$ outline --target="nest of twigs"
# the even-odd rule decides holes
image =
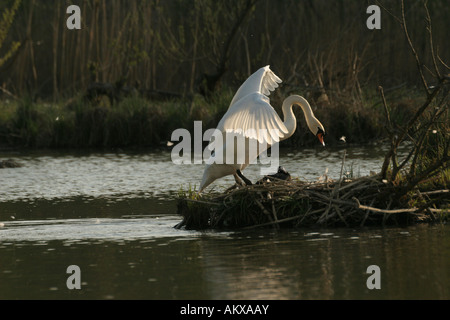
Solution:
[[[199,197],[194,193],[186,194],[178,199],[178,212],[184,220],[175,227],[182,228],[199,230],[204,229],[274,227],[346,226],[350,227],[376,225],[404,225],[419,222],[425,222],[438,220],[449,211],[427,207],[399,207],[400,201],[396,197],[392,186],[381,179],[379,175],[375,175],[352,180],[348,179],[337,181],[313,182],[306,182],[296,179],[288,181],[272,179],[268,182],[239,188],[220,194],[210,194]],[[430,196],[422,192],[417,197]]]

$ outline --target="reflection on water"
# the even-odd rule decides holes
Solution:
[[[199,183],[203,166],[174,166],[167,151],[153,154],[96,154],[4,155],[23,164],[22,168],[0,170],[0,299],[286,299],[450,299],[450,227],[421,225],[406,228],[352,229],[310,229],[202,232],[173,229],[174,225],[180,221],[173,198],[180,186]],[[328,168],[330,177],[339,177],[343,150],[311,150],[299,152],[285,151],[281,162],[291,174],[314,180]],[[347,149],[348,169],[365,176],[371,170],[377,171],[382,155],[377,149]],[[381,270],[381,290],[369,290],[366,285],[368,265],[378,265]],[[66,268],[77,264],[81,270],[81,290],[68,290]],[[245,170],[252,179],[258,178],[258,167]],[[220,183],[224,188],[233,183],[231,179],[222,179]]]
[[[214,232],[202,233],[172,229],[175,218],[152,217],[127,221],[110,219],[103,222],[86,220],[44,224],[25,224],[22,231],[19,225],[8,225],[1,246],[0,285],[0,299],[52,299],[56,298],[115,299],[448,299],[450,285],[450,228],[441,226],[419,226],[406,229],[350,230],[296,230],[245,232]],[[74,264],[81,268],[81,290],[70,290],[66,288],[67,267]],[[381,290],[370,290],[366,287],[367,267],[374,264],[381,268]],[[26,232],[30,233],[30,240],[25,240]]]

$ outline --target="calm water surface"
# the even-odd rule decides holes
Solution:
[[[450,299],[450,227],[440,225],[419,225],[405,228],[347,229],[308,229],[202,232],[173,229],[180,220],[174,199],[181,186],[198,185],[204,167],[197,165],[172,165],[169,151],[153,153],[90,153],[0,154],[0,160],[12,158],[24,165],[20,168],[0,169],[0,299],[280,299]],[[300,152],[282,151],[281,164],[294,176],[313,181],[326,172],[330,178],[339,178],[343,149],[311,149]],[[355,175],[366,175],[379,170],[383,156],[382,150],[376,147],[364,148],[347,148],[347,159],[344,172]],[[381,272],[381,290],[368,290],[366,268],[371,265],[379,265]],[[68,290],[66,268],[75,264],[81,269],[81,290]],[[246,176],[253,180],[258,178],[259,168],[255,166],[246,169]],[[216,184],[219,191],[233,184],[234,179],[226,178]]]

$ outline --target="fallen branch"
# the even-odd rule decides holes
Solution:
[[[422,211],[422,209],[414,207],[414,208],[395,209],[391,210],[386,209],[382,209],[361,205],[358,199],[354,198],[353,198],[356,202],[359,209],[369,210],[375,212],[385,213],[389,214],[404,213],[411,212],[409,213]],[[441,212],[445,209],[443,209],[426,208],[426,210],[428,210],[431,212]]]

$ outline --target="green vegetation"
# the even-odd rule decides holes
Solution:
[[[0,69],[0,147],[110,147],[159,146],[169,140],[172,131],[177,128],[192,128],[194,120],[202,120],[204,130],[215,126],[225,111],[236,89],[252,72],[267,64],[284,80],[283,85],[270,97],[278,112],[283,98],[293,93],[304,95],[327,130],[326,144],[333,145],[344,135],[348,143],[362,143],[386,138],[386,122],[383,103],[377,88],[383,85],[392,123],[402,127],[411,119],[424,99],[421,95],[413,58],[398,22],[399,2],[383,1],[382,26],[381,30],[367,30],[367,2],[349,0],[335,1],[321,0],[309,1],[233,0],[227,1],[201,0],[193,2],[189,0],[157,1],[94,0],[74,1],[81,9],[82,30],[69,30],[66,26],[65,4],[61,2],[8,0],[0,4],[5,23],[0,25],[0,44],[9,58]],[[423,8],[419,5],[410,5],[405,15],[414,44],[425,65],[431,65],[433,61],[446,61],[450,46],[446,32],[449,28],[449,7],[445,0],[427,2],[430,16],[439,23],[433,30],[434,51],[430,52],[427,25],[423,20]],[[300,124],[298,131],[282,145],[304,146],[316,145],[316,140],[307,132],[301,110],[296,110]],[[429,81],[434,78],[428,71],[424,77]]]
[[[116,104],[110,105],[109,100],[105,98],[100,99],[99,103],[91,103],[82,98],[74,99],[67,104],[45,103],[34,103],[28,98],[24,98],[17,101],[3,101],[0,105],[0,147],[60,148],[65,147],[77,148],[100,147],[139,147],[158,146],[170,140],[172,131],[178,128],[193,128],[193,121],[202,119],[205,125],[213,127],[227,107],[223,96],[230,97],[226,93],[207,102],[202,96],[196,96],[192,101],[182,100],[173,100],[154,102],[135,96],[125,98]]]
[[[121,147],[153,147],[163,145],[170,140],[172,132],[179,127],[193,130],[194,121],[199,120],[203,121],[203,130],[215,127],[227,109],[234,93],[231,89],[223,89],[206,98],[198,94],[188,99],[178,98],[156,101],[142,98],[138,94],[124,98],[112,105],[106,96],[101,96],[97,101],[89,101],[81,96],[63,103],[43,102],[34,102],[28,97],[17,100],[0,100],[0,147],[66,148],[98,147],[102,148]],[[347,143],[361,143],[384,138],[385,126],[381,104],[370,101],[370,105],[358,106],[342,102],[332,107],[315,106],[317,115],[326,126],[327,132],[327,145],[338,143],[340,136],[347,136]],[[283,146],[317,146],[317,140],[306,129],[304,117],[300,109],[295,111],[300,123],[300,127],[292,138],[283,142]],[[392,105],[400,124],[412,113],[414,106],[407,97]],[[275,96],[274,104],[277,109],[282,105]]]

